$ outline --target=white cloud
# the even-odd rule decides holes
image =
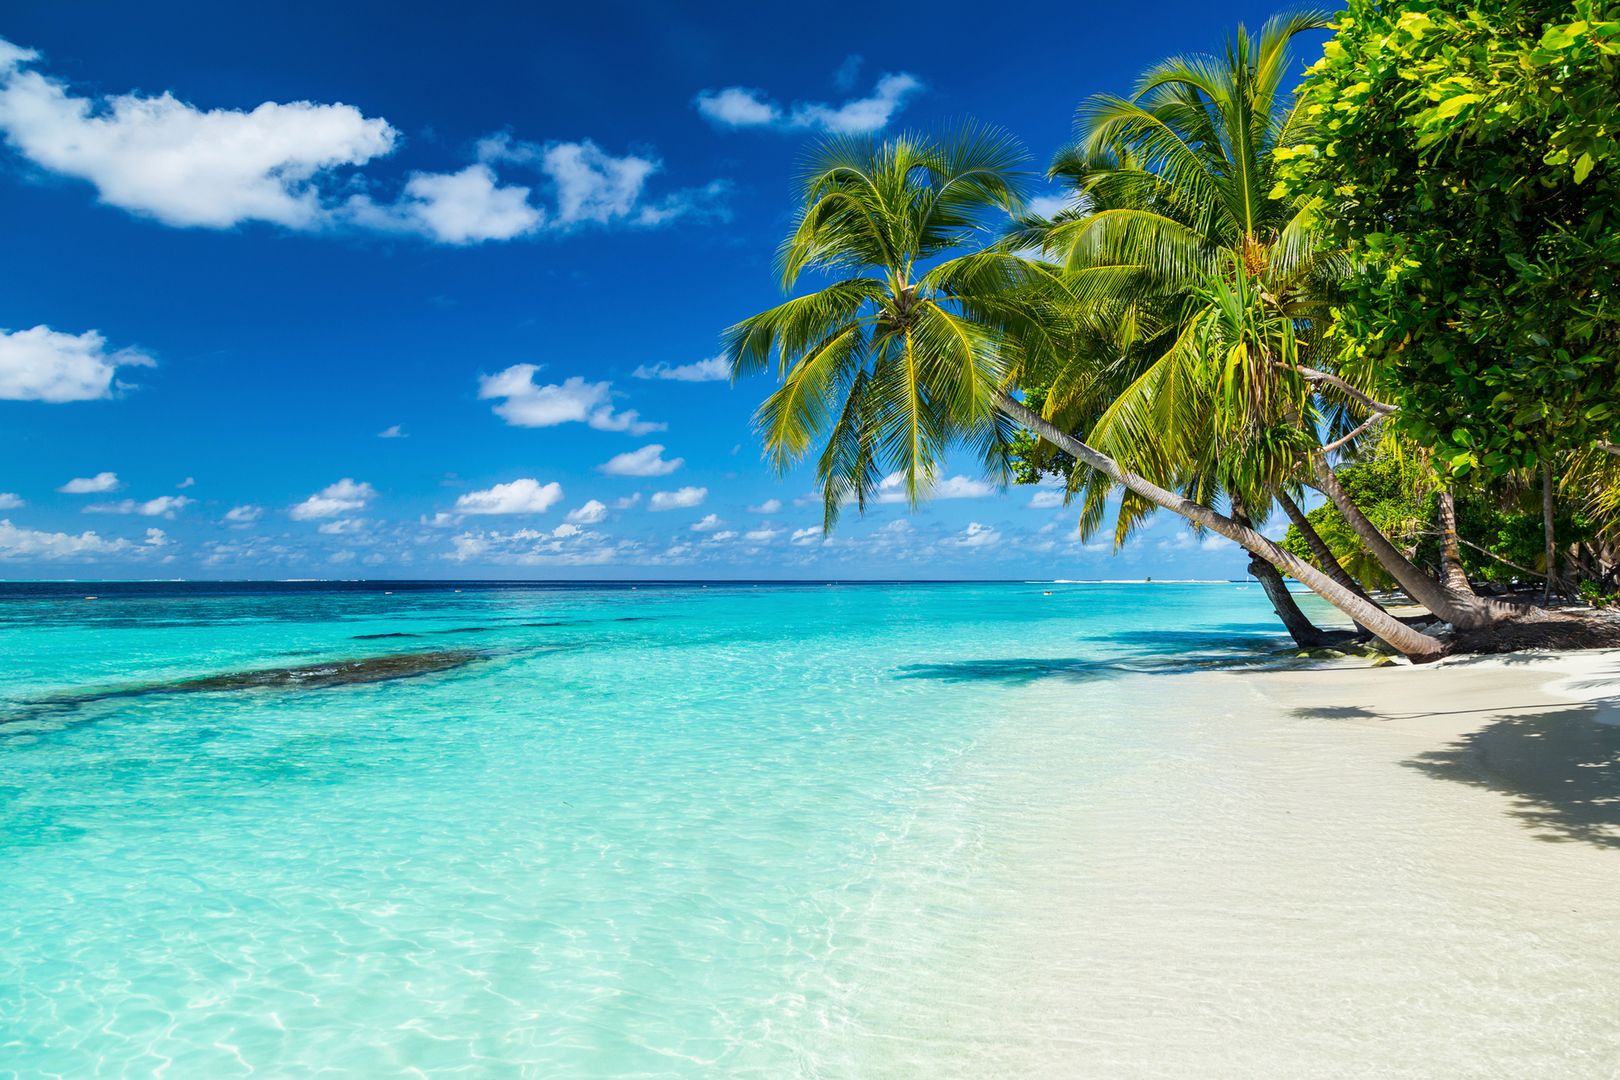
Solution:
[[[825,539],[825,530],[821,527],[807,527],[794,530],[790,538],[790,542],[796,545],[807,545]]]
[[[232,524],[243,525],[255,522],[262,516],[263,508],[252,504],[245,504],[231,508],[223,517],[224,521]]]
[[[403,438],[407,437],[399,424],[394,424],[377,433],[377,438],[390,439]]]
[[[457,499],[454,510],[459,513],[481,515],[512,514],[535,514],[544,512],[563,497],[563,489],[558,482],[550,482],[542,485],[534,478],[521,478],[504,484],[497,484],[488,489],[464,494]]]
[[[0,510],[21,508],[25,505],[25,501],[20,497],[14,493],[6,492],[0,492]]]
[[[194,486],[196,484],[194,477],[188,476],[186,478],[176,485],[177,489],[186,489]]]
[[[711,513],[689,526],[691,531],[700,532],[711,532],[721,527],[722,521],[717,514]]]
[[[381,202],[355,189],[367,183],[358,168],[393,152],[400,140],[396,128],[347,104],[265,102],[250,110],[196,108],[167,92],[160,95],[77,96],[62,81],[28,69],[40,56],[0,39],[0,136],[41,169],[92,183],[104,203],[175,226],[224,229],[254,220],[305,231],[346,227],[415,234],[449,245],[506,240],[586,223],[658,226],[684,216],[723,217],[724,181],[674,192],[655,202],[645,199],[646,180],[662,167],[657,158],[635,154],[614,157],[589,140],[535,144],[495,135],[479,143],[479,160],[455,172],[411,172],[394,202]],[[494,165],[526,165],[539,169],[553,191],[556,207],[549,211],[530,200],[530,187],[501,182]]]
[[[1000,534],[991,526],[971,521],[966,529],[956,536],[945,539],[941,542],[955,547],[972,548],[992,546],[1000,542]]]
[[[414,232],[445,244],[464,245],[512,239],[537,232],[546,221],[545,211],[529,203],[529,187],[502,184],[488,164],[476,163],[454,173],[412,173],[399,199],[391,205],[379,205],[366,196],[352,196],[346,207],[348,216],[357,224],[385,231]]]
[[[559,384],[536,385],[534,377],[540,369],[539,365],[525,363],[511,366],[494,375],[479,377],[479,398],[504,398],[492,410],[509,424],[522,427],[549,427],[571,422],[583,422],[596,429],[641,435],[666,429],[666,424],[642,421],[634,409],[616,413],[611,405],[612,391],[609,381],[588,383],[580,376],[569,377]]]
[[[598,524],[607,518],[608,508],[598,500],[592,499],[571,511],[566,516],[566,521],[582,524]]]
[[[341,518],[336,520],[325,522],[318,527],[318,532],[327,535],[351,535],[363,532],[370,523],[364,518]]]
[[[92,530],[76,535],[60,532],[53,533],[16,526],[8,520],[0,519],[0,558],[29,558],[50,560],[92,557],[105,555],[142,553],[168,543],[162,530],[147,530],[145,543],[139,546],[123,538],[105,539]]]
[[[767,528],[759,528],[745,533],[743,538],[747,541],[757,543],[767,543],[783,534],[783,530]]]
[[[352,105],[266,102],[249,111],[197,109],[167,93],[151,98],[128,93],[99,100],[71,95],[63,82],[23,68],[38,56],[9,46],[9,62],[0,66],[0,128],[10,145],[39,167],[93,183],[103,202],[177,226],[224,228],[255,219],[300,229],[318,227],[324,215],[315,180],[337,166],[362,164],[392,150],[398,134],[385,120],[365,117]]]
[[[627,510],[637,505],[641,500],[641,492],[635,492],[628,496],[625,496],[615,500],[613,508],[617,510]]]
[[[653,494],[649,502],[649,510],[662,511],[694,507],[701,504],[707,495],[707,487],[686,486],[671,492],[658,492]]]
[[[726,181],[714,181],[701,187],[676,191],[654,203],[644,199],[647,180],[662,169],[662,163],[655,157],[632,154],[613,156],[590,140],[541,144],[514,139],[503,133],[481,139],[477,152],[481,163],[509,163],[534,167],[548,180],[557,204],[548,224],[553,229],[566,230],[585,225],[659,226],[683,217],[728,218],[722,202],[731,187]]]
[[[1062,507],[1065,493],[1062,489],[1044,489],[1035,492],[1028,504],[1029,508],[1040,509],[1048,509]]]
[[[730,128],[769,126],[781,122],[783,115],[780,107],[766,99],[762,91],[735,86],[717,90],[707,90],[700,92],[695,100],[696,107],[706,118],[719,125]]]
[[[922,82],[908,73],[893,73],[880,78],[871,94],[863,98],[851,99],[838,106],[804,101],[785,109],[758,90],[738,86],[700,92],[694,102],[699,112],[715,126],[732,129],[770,127],[782,130],[816,130],[839,134],[862,134],[874,132],[886,126],[910,96],[922,89]]]
[[[993,494],[996,490],[993,484],[959,475],[938,482],[930,488],[922,484],[925,497],[937,499],[979,498]],[[879,485],[876,501],[880,503],[901,503],[907,501],[905,473],[895,472],[885,477]]]
[[[118,366],[152,366],[152,359],[136,351],[127,349],[108,353],[104,336],[93,330],[77,335],[59,332],[42,325],[19,331],[0,330],[0,399],[60,403],[100,399],[111,396]]]
[[[294,520],[310,520],[337,516],[349,512],[364,509],[377,493],[369,483],[355,481],[349,478],[345,478],[312,495],[288,511]]]
[[[445,557],[457,562],[478,561],[490,563],[521,565],[597,565],[633,558],[639,547],[634,541],[615,541],[605,536],[564,523],[549,531],[525,529],[508,532],[493,531],[460,533],[451,539],[452,549]]]
[[[705,543],[715,544],[724,543],[734,539],[739,535],[734,531],[727,530],[714,533],[708,539]]]
[[[769,515],[777,513],[781,511],[783,507],[782,500],[771,498],[756,506],[749,506],[749,512],[765,515]]]
[[[68,494],[98,494],[117,490],[121,486],[115,472],[105,471],[90,477],[73,478],[57,489],[58,492]]]
[[[131,499],[126,499],[111,503],[97,503],[85,507],[85,512],[97,513],[138,514],[144,516],[160,516],[172,519],[178,511],[195,501],[183,496],[161,496],[144,502]]]
[[[616,158],[605,153],[593,143],[588,140],[578,143],[560,143],[548,147],[543,153],[542,168],[555,182],[558,218],[565,225],[585,222],[604,223],[630,215],[649,176],[660,167],[657,161],[632,155]]]
[[[667,475],[679,469],[684,462],[683,457],[665,460],[662,456],[665,447],[661,444],[650,444],[637,450],[618,454],[598,468],[609,475],[651,477]]]
[[[1036,215],[1049,218],[1076,205],[1070,197],[1063,195],[1056,196],[1037,196],[1029,199],[1026,205],[1026,209]]]
[[[672,366],[662,362],[650,366],[644,365],[638,366],[632,374],[634,378],[694,382],[725,381],[730,379],[731,369],[729,361],[722,355],[683,365]]]

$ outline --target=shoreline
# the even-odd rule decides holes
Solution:
[[[1063,726],[1048,710],[1076,711],[1076,689],[1056,679],[1030,693],[998,737],[1008,740],[979,809],[987,858],[973,877],[977,908],[940,979],[877,1027],[878,1075],[900,1075],[944,1056],[967,1074],[1173,1076],[1610,1077],[1620,1056],[1620,939],[1620,732],[1602,698],[1620,691],[1620,652],[1450,659],[1434,666],[1369,668],[1350,665],[1129,677],[1121,690],[1165,702],[1162,711],[1114,725],[1110,738],[1130,740],[1132,723],[1150,728],[1099,783],[1075,779],[1098,734]]]

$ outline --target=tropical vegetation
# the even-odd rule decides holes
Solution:
[[[1047,175],[1068,190],[1067,209],[1046,218],[1028,211],[1026,157],[1011,137],[988,128],[823,142],[807,159],[795,221],[776,258],[782,288],[813,287],[728,329],[725,342],[736,379],[774,366],[778,384],[756,414],[768,457],[785,469],[814,452],[828,529],[897,472],[913,504],[924,498],[952,452],[971,451],[1000,480],[1062,479],[1087,536],[1111,523],[1116,544],[1165,510],[1241,545],[1289,631],[1304,645],[1325,637],[1297,608],[1283,578],[1296,579],[1389,646],[1419,661],[1443,655],[1448,644],[1382,607],[1371,590],[1395,587],[1443,621],[1472,631],[1534,615],[1522,597],[1488,595],[1535,579],[1547,601],[1560,592],[1602,598],[1615,590],[1620,499],[1620,339],[1608,288],[1619,249],[1605,141],[1615,126],[1589,122],[1593,102],[1615,109],[1615,33],[1583,4],[1477,12],[1446,4],[1354,2],[1346,13],[1293,12],[1232,36],[1222,53],[1169,59],[1147,71],[1127,96],[1100,95],[1079,106],[1075,141],[1057,153]],[[1334,35],[1298,90],[1289,47],[1301,33],[1330,29]],[[1260,531],[1279,516],[1291,523],[1281,544]]]

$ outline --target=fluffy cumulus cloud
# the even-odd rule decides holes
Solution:
[[[618,454],[598,468],[608,475],[643,477],[663,476],[674,472],[684,464],[684,458],[666,459],[662,457],[665,447],[661,444],[650,444],[637,450]]]
[[[521,478],[510,482],[495,485],[488,489],[464,494],[457,499],[454,509],[459,513],[473,515],[536,514],[545,512],[563,497],[563,489],[559,483],[553,482],[542,484],[533,478]]]
[[[121,485],[115,472],[105,471],[90,477],[82,477],[71,479],[57,489],[61,494],[98,494],[116,491]]]
[[[227,523],[234,525],[246,525],[258,521],[264,512],[262,507],[250,504],[244,504],[232,508],[224,515],[223,520]]]
[[[536,384],[534,377],[541,369],[536,364],[516,364],[492,376],[480,376],[479,395],[481,399],[500,399],[492,410],[509,424],[522,427],[547,427],[580,421],[595,429],[640,435],[666,429],[666,424],[643,421],[635,410],[615,411],[612,404],[613,391],[609,382],[587,382],[582,377],[572,376],[557,384]]]
[[[723,523],[717,514],[711,513],[698,521],[693,523],[689,527],[691,531],[700,532],[712,532],[718,529]]]
[[[407,438],[400,424],[394,424],[377,433],[377,438],[390,439]]]
[[[376,490],[368,483],[355,481],[348,477],[328,486],[292,507],[288,514],[295,520],[313,520],[334,517],[364,509],[376,496]]]
[[[0,519],[0,558],[55,560],[85,559],[113,555],[145,555],[168,544],[167,536],[159,529],[148,529],[144,540],[138,543],[122,538],[105,538],[93,531],[74,534],[36,530],[18,526],[5,519]]]
[[[902,109],[906,101],[923,87],[921,81],[906,72],[882,75],[869,96],[847,100],[839,105],[811,102],[800,102],[788,107],[782,106],[759,90],[737,86],[700,92],[694,102],[699,112],[715,126],[728,129],[753,128],[771,128],[784,131],[809,130],[841,134],[864,134],[881,130]]]
[[[692,382],[726,381],[730,379],[730,362],[723,356],[717,356],[682,365],[672,366],[665,363],[638,366],[632,374],[634,378]]]
[[[0,42],[0,129],[9,144],[38,167],[92,183],[105,203],[173,225],[224,228],[255,219],[298,229],[318,227],[324,214],[315,178],[338,166],[359,165],[393,150],[398,133],[387,123],[346,104],[264,103],[249,111],[221,109],[201,110],[166,93],[152,98],[127,93],[97,100],[73,95],[64,83],[29,69],[39,54]]]
[[[357,224],[378,230],[416,233],[446,244],[461,245],[514,239],[539,230],[545,221],[545,212],[529,203],[529,187],[502,184],[489,166],[479,163],[453,173],[413,173],[408,179],[399,200],[391,204],[380,204],[365,196],[352,196],[346,206],[346,215]]]
[[[0,328],[0,399],[60,403],[101,399],[112,395],[119,366],[151,366],[152,359],[132,349],[109,351],[104,336],[93,330],[75,335],[40,326],[12,332]]]
[[[251,109],[201,109],[172,95],[79,96],[64,81],[38,72],[40,54],[0,39],[0,134],[17,153],[43,170],[91,183],[104,203],[177,227],[228,228],[255,220],[301,231],[348,228],[415,234],[437,242],[460,245],[505,240],[585,224],[661,225],[681,217],[724,218],[725,183],[716,182],[649,200],[645,183],[662,165],[642,154],[612,155],[589,140],[532,144],[497,135],[480,142],[478,161],[449,172],[411,172],[394,198],[379,200],[363,189],[380,186],[360,168],[393,153],[401,139],[391,123],[344,103],[264,102]],[[554,196],[554,209],[536,205],[531,187],[501,180],[496,166],[535,168]]]
[[[925,489],[927,496],[934,499],[952,499],[985,497],[995,493],[995,486],[984,481],[958,475],[940,481]],[[906,480],[904,472],[896,472],[888,475],[880,482],[876,500],[881,503],[902,503],[907,501]]]
[[[578,524],[598,524],[605,520],[608,514],[608,508],[599,500],[591,499],[582,505],[569,512],[566,516],[566,521]]]
[[[25,505],[25,501],[19,496],[14,493],[6,492],[0,492],[0,510],[21,508]]]
[[[766,515],[776,514],[782,510],[784,504],[778,499],[772,498],[767,500],[756,506],[751,506],[748,508],[751,513],[756,513]]]
[[[664,511],[699,506],[706,497],[708,492],[707,487],[686,486],[673,491],[654,493],[649,501],[649,509],[655,511]]]
[[[133,514],[162,517],[172,519],[176,513],[195,501],[185,496],[161,496],[149,500],[139,501],[132,499],[125,499],[109,503],[97,503],[85,507],[85,512],[98,513]]]

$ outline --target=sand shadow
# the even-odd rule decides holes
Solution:
[[[1098,658],[1040,658],[1018,657],[908,664],[895,668],[895,677],[901,679],[925,679],[953,683],[993,683],[1020,686],[1044,679],[1056,678],[1074,682],[1089,682],[1131,675],[1154,674],[1180,674],[1212,671],[1228,671],[1285,665],[1291,661],[1269,649],[1264,652],[1205,654],[1149,653]]]
[[[902,679],[923,679],[954,683],[973,683],[986,682],[1021,686],[1043,679],[1056,677],[1074,681],[1092,681],[1109,677],[1115,673],[1108,665],[1093,660],[1063,659],[1010,658],[910,664],[898,667],[896,677]]]
[[[1437,778],[1503,791],[1516,803],[1511,813],[1539,839],[1549,842],[1580,842],[1620,849],[1620,727],[1596,722],[1597,706],[1581,705],[1530,715],[1503,717],[1441,749],[1424,752],[1404,764]]]

